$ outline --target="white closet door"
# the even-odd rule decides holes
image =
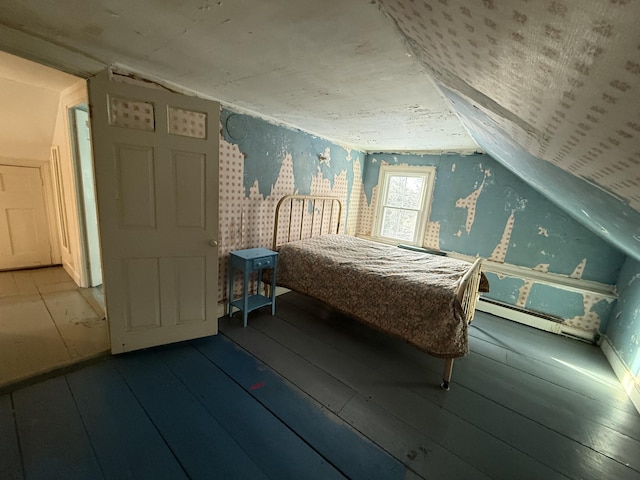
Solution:
[[[52,263],[48,224],[46,216],[43,184],[39,168],[18,166],[0,165],[0,270],[49,265]]]

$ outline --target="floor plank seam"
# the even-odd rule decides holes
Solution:
[[[278,344],[285,349],[294,355],[299,357],[300,355],[295,351],[286,345],[279,341],[279,339],[274,337],[268,333],[263,330],[259,328],[259,321],[256,326],[256,322],[249,322],[246,328],[252,328],[261,334]],[[292,324],[285,319],[280,314],[276,313],[275,317],[279,318],[282,321],[287,323],[293,327],[301,331],[302,332],[306,332],[302,329],[301,329],[296,325]],[[341,381],[335,377],[329,372],[326,371],[319,366],[314,363],[311,363],[315,366],[321,370],[326,374],[339,381]],[[241,348],[246,351],[245,349],[231,338],[225,335],[227,339],[228,338]],[[308,358],[304,360],[309,361]],[[222,333],[224,334],[224,330]],[[287,378],[289,382],[290,380]],[[250,352],[247,353],[251,354]]]
[[[313,335],[313,333],[306,329],[301,327],[297,324],[289,320],[285,317],[277,313],[275,316],[292,327],[306,335]],[[332,348],[335,348],[335,346],[323,340],[317,338],[315,339]],[[276,342],[277,340],[258,328],[255,328],[263,334],[271,338]],[[358,361],[358,358],[352,355],[347,352],[342,352],[347,354],[354,361]],[[355,320],[350,319],[351,321],[358,322],[359,325],[365,325]],[[330,372],[324,372],[332,376]],[[283,345],[286,349],[287,347]]]
[[[256,401],[298,438],[324,460],[346,478],[350,478],[344,471],[329,458],[325,455],[317,450],[311,443],[300,434],[289,426],[284,420],[268,406],[234,378],[221,366],[210,360],[218,368],[229,378]],[[222,332],[223,335],[235,346],[240,349],[248,355],[252,357],[265,368],[269,370],[301,395],[311,400],[314,404],[321,405],[317,401],[306,392],[300,389],[293,383],[277,371],[256,357],[250,352]],[[328,414],[333,413],[327,409]],[[360,435],[363,434],[355,429]],[[374,443],[379,449],[381,447]],[[196,345],[195,348],[199,350]]]
[[[446,407],[439,407],[455,416],[460,420],[482,431],[508,447],[513,449],[519,452],[523,455],[547,467],[566,478],[572,478],[567,476],[565,472],[557,469],[556,462],[546,461],[536,457],[529,452],[514,444],[510,441],[505,440],[498,435],[485,428],[484,428],[461,416],[456,412]],[[556,431],[541,423],[507,407],[483,395],[478,394],[500,407],[509,410],[519,416],[535,423],[541,426],[550,432],[561,435],[573,443],[577,443],[603,456],[607,456],[571,438]],[[418,392],[415,392],[427,400],[429,400]]]
[[[515,446],[510,442],[507,442],[499,438],[499,437],[487,430],[476,426],[471,422],[460,416],[453,411],[447,410],[452,414],[457,416],[460,420],[477,428],[479,428],[489,435],[496,439],[498,441],[505,444],[508,447],[514,448],[519,451],[524,455],[530,458],[535,462],[539,462],[539,460],[529,453]],[[550,468],[558,473],[562,474],[564,477],[564,474],[556,469],[552,463],[553,462],[540,462],[546,465]],[[529,420],[533,421],[540,426],[540,423],[534,420],[530,419],[526,416],[516,412],[520,416]],[[303,329],[299,329],[305,334],[309,335],[309,332]],[[546,427],[545,428],[550,431],[556,433],[553,429]],[[498,403],[491,401],[498,406],[503,406]],[[572,439],[569,440],[575,443],[579,443]],[[283,321],[287,321],[289,323],[286,318],[282,318]],[[600,452],[596,451],[600,455],[604,455]],[[490,359],[494,362],[496,360]],[[430,401],[428,398],[425,400]],[[585,445],[582,446],[589,448]],[[265,335],[269,335],[266,332]],[[594,452],[595,450],[590,448]],[[564,436],[568,439],[569,437]],[[389,412],[392,414],[394,412]],[[446,448],[443,444],[442,446]],[[300,328],[295,325],[297,328]]]
[[[102,475],[102,478],[106,480],[106,476],[104,468],[101,460],[96,449],[96,447],[87,427],[85,420],[78,406],[75,394],[70,384],[69,383],[67,375],[64,375],[64,380],[73,401],[73,406],[76,414],[79,418],[83,429],[91,446],[92,451]]]
[[[209,415],[229,437],[235,439],[234,431],[228,429],[219,421],[214,412],[211,411],[208,406],[199,395],[195,392],[190,387],[176,371],[172,368],[170,364],[157,354],[156,358],[159,358],[161,363],[163,363],[171,373],[180,383],[204,409]],[[256,400],[261,405],[275,418],[283,425],[299,437],[296,433],[287,426],[280,418],[276,416],[265,406],[257,399],[250,394],[243,386],[217,364],[205,355],[192,343],[188,342],[190,347],[204,359],[210,363],[245,393]],[[249,458],[253,459],[252,452],[247,450],[239,442],[235,442],[238,446]]]
[[[548,379],[530,372],[518,367],[500,362],[491,357],[475,351],[470,351],[471,354],[480,356],[491,362],[505,365],[514,370],[527,377],[532,377],[555,387],[560,388],[569,393],[580,396],[586,401],[596,404],[601,407],[605,408],[614,409],[623,414],[628,414],[628,411],[610,403],[606,403],[602,402],[598,399],[575,390],[559,383],[551,381]],[[531,359],[531,357],[523,356],[526,358]]]
[[[389,409],[382,404],[378,402],[374,396],[360,392],[360,389],[354,386],[344,382],[344,380],[334,376],[331,372],[324,369],[322,365],[311,362],[315,367],[334,378],[338,381],[352,388],[357,394],[358,392],[362,395],[369,401],[375,404],[379,408],[403,423],[408,423],[403,417],[397,415],[397,413]],[[450,453],[466,462],[463,458],[458,456],[455,452],[453,452],[444,444],[440,443],[439,438],[431,435],[427,432],[420,432],[429,438],[436,444]],[[283,344],[266,332],[259,329],[254,323],[253,328],[260,332],[263,335],[273,340],[281,345],[282,347],[295,353],[291,348]],[[374,440],[370,438],[364,433],[353,426],[351,427],[353,428],[370,441],[380,448],[384,450],[384,448]],[[392,455],[395,459],[413,471],[413,470],[403,457],[397,457]],[[490,435],[501,443],[513,448],[513,446],[494,435]],[[294,324],[293,326],[305,335],[311,335],[310,333]],[[470,425],[474,428],[479,428],[464,418],[458,417],[463,422]],[[325,345],[331,348],[334,348],[334,346],[322,340],[315,339],[320,341]],[[350,356],[351,360],[355,362],[361,363],[360,359],[356,357]],[[436,407],[441,408],[439,405],[429,399],[425,399]],[[276,315],[281,320],[288,324],[292,324],[280,316]],[[412,391],[412,388],[398,387],[408,391]],[[528,458],[533,458],[523,452]],[[534,457],[534,461],[539,462]],[[419,474],[414,471],[414,473]]]
[[[50,319],[53,325],[65,348],[65,350],[69,359],[72,359],[71,350],[60,330],[59,326],[55,321],[53,314],[48,304],[38,288],[38,293],[43,304],[48,313]]]
[[[115,362],[115,369],[131,394],[136,401],[155,430],[166,446],[168,450],[176,461],[185,474],[186,478],[191,478],[185,466],[165,436],[148,411],[139,397],[135,392],[123,374],[120,365],[118,365],[119,361],[124,361],[123,359]]]
[[[12,417],[17,445],[18,450],[20,458],[20,463],[21,473],[24,479],[25,477],[25,472],[26,472],[24,460],[24,453],[22,448],[22,444],[17,422],[16,414],[15,401],[13,393],[9,393],[10,400],[12,413]]]

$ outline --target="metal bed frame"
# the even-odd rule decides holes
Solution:
[[[331,233],[340,233],[342,209],[342,203],[338,198],[329,196],[297,195],[286,195],[280,199],[276,207],[274,223],[273,250],[276,250],[279,245],[293,241]],[[456,297],[461,307],[465,321],[470,324],[474,317],[476,303],[479,296],[479,288],[481,277],[481,270],[482,258],[477,258],[459,282],[456,292]],[[441,385],[444,390],[449,390],[452,374],[454,358],[445,358],[444,363],[443,379]],[[287,231],[283,232],[280,225],[286,222]]]
[[[328,196],[294,195],[286,195],[280,199],[276,207],[274,224],[273,243],[273,250],[277,249],[280,244],[329,233],[339,233],[342,214],[342,203],[339,198]],[[286,242],[279,242],[279,234],[280,216],[286,212],[287,206],[289,210],[287,226]],[[314,229],[317,225],[319,229],[318,235],[314,235]],[[323,232],[325,225],[328,229]],[[319,224],[316,220],[319,215]],[[283,206],[285,210],[281,212]],[[305,219],[307,223],[305,229]],[[292,226],[296,226],[295,230]]]

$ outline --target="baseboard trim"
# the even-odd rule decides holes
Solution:
[[[568,336],[592,343],[595,343],[596,337],[594,332],[580,329],[555,322],[533,315],[528,314],[523,311],[510,309],[484,300],[480,297],[475,307],[477,310],[494,315],[549,332]]]
[[[623,388],[629,397],[639,414],[640,414],[640,381],[637,380],[627,366],[620,357],[618,353],[611,343],[607,336],[604,335],[600,347],[601,349],[619,380]]]

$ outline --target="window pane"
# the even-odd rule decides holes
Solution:
[[[387,195],[385,205],[392,207],[406,208],[416,210],[420,208],[424,179],[421,177],[389,176]]]
[[[406,177],[406,184],[405,189],[404,202],[403,207],[418,210],[420,206],[423,190],[423,177]]]
[[[388,183],[387,196],[385,204],[391,207],[403,207],[403,201],[406,179],[406,177],[396,176],[391,176]]]
[[[384,237],[407,241],[413,242],[418,215],[418,211],[410,211],[393,208],[385,208],[384,210],[382,222],[381,235]]]

